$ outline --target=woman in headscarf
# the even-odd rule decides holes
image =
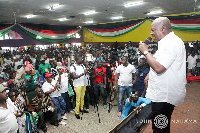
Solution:
[[[41,76],[38,71],[34,69],[32,64],[28,64],[25,68],[26,76],[25,74],[25,79],[27,83],[27,87],[26,90],[27,96],[29,100],[30,105],[32,103],[32,99],[36,96],[35,92],[35,88],[39,87],[39,86],[41,87],[40,83],[41,77]]]

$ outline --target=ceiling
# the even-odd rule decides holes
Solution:
[[[174,14],[189,13],[194,12],[194,6],[195,8],[195,12],[200,12],[200,0],[0,0],[0,23],[26,23],[43,24],[58,25],[81,26],[102,23],[117,21],[122,21],[132,19],[151,17],[155,16],[155,15],[148,15],[146,14],[152,11],[162,10],[162,13],[156,15],[157,16],[160,16]],[[132,2],[136,2],[137,1],[143,1],[143,4],[135,6],[129,7],[124,7],[124,4]],[[82,13],[93,10],[97,13],[90,15],[85,15]],[[113,17],[117,17],[120,16],[124,17],[117,20],[111,19]],[[32,18],[27,18],[26,14],[29,15],[32,14]],[[86,24],[85,21],[93,21],[93,23]],[[63,21],[59,21],[60,18],[67,18]]]

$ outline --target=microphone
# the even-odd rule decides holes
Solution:
[[[143,42],[147,45],[153,40],[151,39],[153,38],[149,37]]]

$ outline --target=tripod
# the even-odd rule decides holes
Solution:
[[[107,102],[109,106],[108,113],[110,113],[110,112],[114,105],[115,106],[119,106],[117,104],[115,105],[112,104],[113,99],[112,101],[112,99],[111,88],[110,91],[108,94],[109,94],[110,102]],[[111,84],[112,84],[112,83],[111,82]],[[112,85],[111,86],[112,88]]]

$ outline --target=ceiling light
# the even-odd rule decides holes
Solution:
[[[164,13],[161,11],[154,11],[147,13],[147,15],[150,15]]]
[[[25,16],[27,19],[32,18],[37,16],[32,14],[31,15],[27,15]]]
[[[93,11],[89,11],[82,14],[87,15],[89,15],[97,13],[98,12]]]
[[[87,21],[85,22],[86,24],[93,23],[95,22],[92,20],[91,21]]]
[[[123,6],[128,7],[140,5],[144,3],[143,1],[139,1],[137,2],[133,2],[127,3]]]
[[[49,11],[55,11],[55,9],[57,9],[62,6],[59,4],[52,4],[54,5],[49,5],[49,9],[48,7]]]
[[[68,19],[64,18],[61,18],[57,20],[61,21],[66,21]]]
[[[113,17],[110,19],[114,20],[121,19],[124,17],[120,16],[117,16],[119,17]]]

